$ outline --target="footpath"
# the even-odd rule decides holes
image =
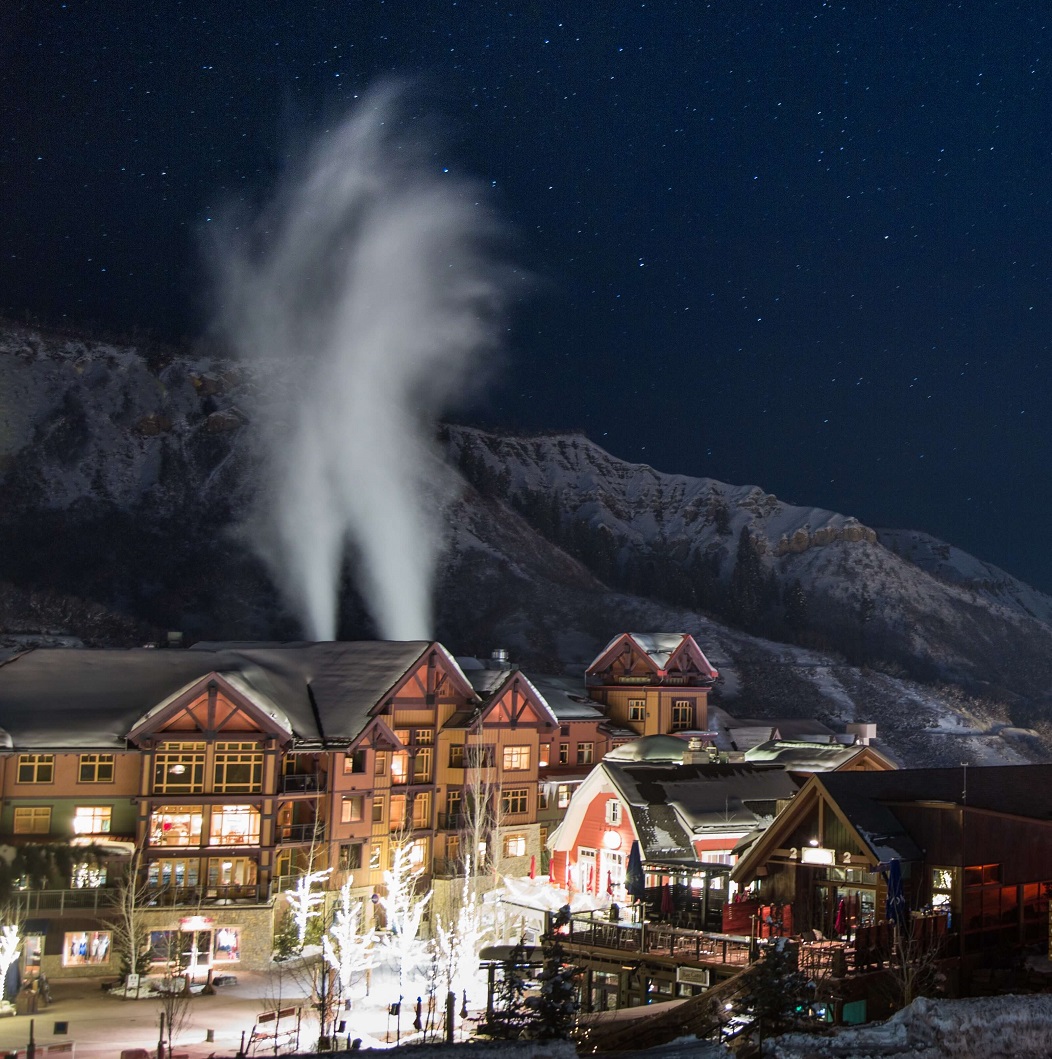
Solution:
[[[51,979],[52,1004],[38,1008],[35,1014],[0,1018],[0,1057],[17,1052],[23,1055],[30,1038],[30,1023],[32,1019],[37,1059],[60,1059],[63,1054],[86,1059],[119,1059],[122,1051],[138,1048],[145,1049],[152,1059],[156,1056],[162,1007],[159,999],[124,999],[101,990],[98,979]],[[217,987],[215,995],[195,996],[190,1003],[187,1019],[173,1041],[173,1053],[192,1059],[204,1059],[236,1056],[243,1037],[247,1043],[258,1014],[276,1006],[268,996],[272,987],[266,975],[238,971],[237,984]],[[284,997],[283,1006],[307,1003],[303,998]],[[265,1054],[273,1049],[256,1049],[257,1053]]]

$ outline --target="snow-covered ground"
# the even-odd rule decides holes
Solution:
[[[885,1022],[840,1030],[827,1037],[804,1034],[785,1035],[765,1042],[763,1054],[785,1059],[889,1059],[899,1056],[915,1059],[997,1059],[1001,1057],[1046,1057],[1052,1055],[1052,995],[1029,995],[957,1000],[936,1000],[920,998]]]

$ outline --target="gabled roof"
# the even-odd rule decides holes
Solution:
[[[805,772],[822,772],[838,770],[859,757],[871,756],[877,763],[883,763],[890,769],[894,764],[874,749],[861,744],[822,743],[797,740],[773,739],[746,750],[744,756],[746,761],[776,763],[790,770]]]
[[[1052,764],[968,767],[879,771],[849,771],[814,774],[794,801],[735,867],[734,878],[749,879],[774,847],[782,846],[812,809],[816,798],[823,797],[876,862],[920,860],[924,853],[896,812],[899,806],[934,804],[947,806],[960,805],[973,809],[1044,822],[1052,821]]]
[[[688,655],[706,678],[714,680],[718,677],[718,671],[712,666],[690,634],[684,633],[622,633],[612,639],[587,668],[586,674],[602,672],[611,666],[619,653],[627,648],[647,663],[656,676],[674,667]]]
[[[502,679],[492,682],[492,687],[484,697],[485,701],[475,709],[464,709],[456,711],[446,723],[445,728],[468,728],[483,722],[501,703],[507,703],[508,697],[517,694],[526,702],[530,703],[539,724],[552,728],[559,723],[545,699],[534,684],[519,669],[506,669],[499,672]]]
[[[765,824],[774,816],[778,802],[792,798],[799,785],[784,769],[776,766],[701,763],[684,765],[624,764],[606,759],[594,769],[573,795],[567,814],[552,837],[552,849],[571,848],[591,800],[604,791],[617,794],[623,804],[645,860],[696,862],[693,839],[709,834],[745,833]]]
[[[278,644],[201,643],[188,650],[164,649],[34,649],[0,666],[0,725],[9,733],[15,749],[123,749],[127,734],[142,716],[211,672],[223,675],[258,703],[269,702],[286,718],[298,743],[335,745],[348,744],[361,731],[372,712],[418,664],[431,644],[427,642],[364,641]]]

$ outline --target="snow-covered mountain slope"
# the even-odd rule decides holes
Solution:
[[[447,544],[436,589],[437,636],[460,653],[484,654],[501,645],[527,670],[578,673],[613,634],[629,629],[689,630],[723,674],[713,698],[740,716],[815,716],[835,726],[851,720],[877,721],[883,747],[906,762],[1014,761],[1046,757],[1044,739],[1028,729],[1042,720],[1052,679],[1052,601],[1003,573],[928,538],[873,530],[835,512],[786,505],[759,489],[669,474],[618,460],[581,436],[510,438],[452,425],[442,433],[453,471],[462,475],[462,496],[445,512]],[[136,642],[179,628],[190,638],[294,639],[301,633],[236,529],[257,483],[245,425],[255,380],[242,369],[211,355],[103,342],[0,325],[0,632],[65,631],[95,644]],[[370,636],[373,629],[354,591],[347,587],[340,629],[343,638]]]
[[[931,570],[884,545],[877,532],[835,512],[789,505],[755,487],[734,487],[709,479],[694,479],[621,462],[581,436],[510,438],[458,426],[447,431],[450,457],[481,491],[519,510],[535,529],[585,562],[605,583],[621,589],[710,611],[764,635],[837,650],[853,661],[901,670],[923,679],[961,682],[999,695],[1007,692],[1042,701],[1052,685],[1052,600],[999,570],[957,552],[951,579],[942,568]]]

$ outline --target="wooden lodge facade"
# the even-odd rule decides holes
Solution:
[[[731,877],[765,902],[790,904],[796,932],[811,928],[830,938],[846,939],[854,955],[869,948],[869,940],[888,919],[888,882],[901,875],[903,900],[911,918],[936,916],[945,951],[960,958],[963,971],[981,964],[990,954],[1036,944],[1047,950],[1049,934],[1049,895],[1052,890],[1052,764],[996,767],[921,769],[887,772],[815,774],[789,806],[741,857]]]
[[[0,842],[15,849],[11,895],[28,919],[30,964],[59,974],[113,974],[107,893],[133,856],[149,895],[151,926],[160,944],[173,930],[190,932],[189,946],[202,961],[261,967],[270,957],[275,897],[305,868],[331,869],[331,887],[350,877],[362,901],[382,891],[394,844],[407,836],[426,883],[450,877],[470,852],[475,870],[496,877],[546,869],[544,844],[576,786],[610,748],[643,732],[647,720],[612,721],[606,700],[619,686],[654,700],[658,712],[673,709],[663,681],[670,678],[692,704],[692,721],[705,717],[707,688],[715,674],[690,636],[619,636],[589,670],[586,686],[553,695],[554,707],[536,685],[502,657],[462,665],[438,642],[401,643],[197,644],[193,648],[117,650],[33,649],[0,656]],[[467,849],[474,804],[485,800],[489,830],[483,848]],[[43,867],[32,849],[68,850]]]

